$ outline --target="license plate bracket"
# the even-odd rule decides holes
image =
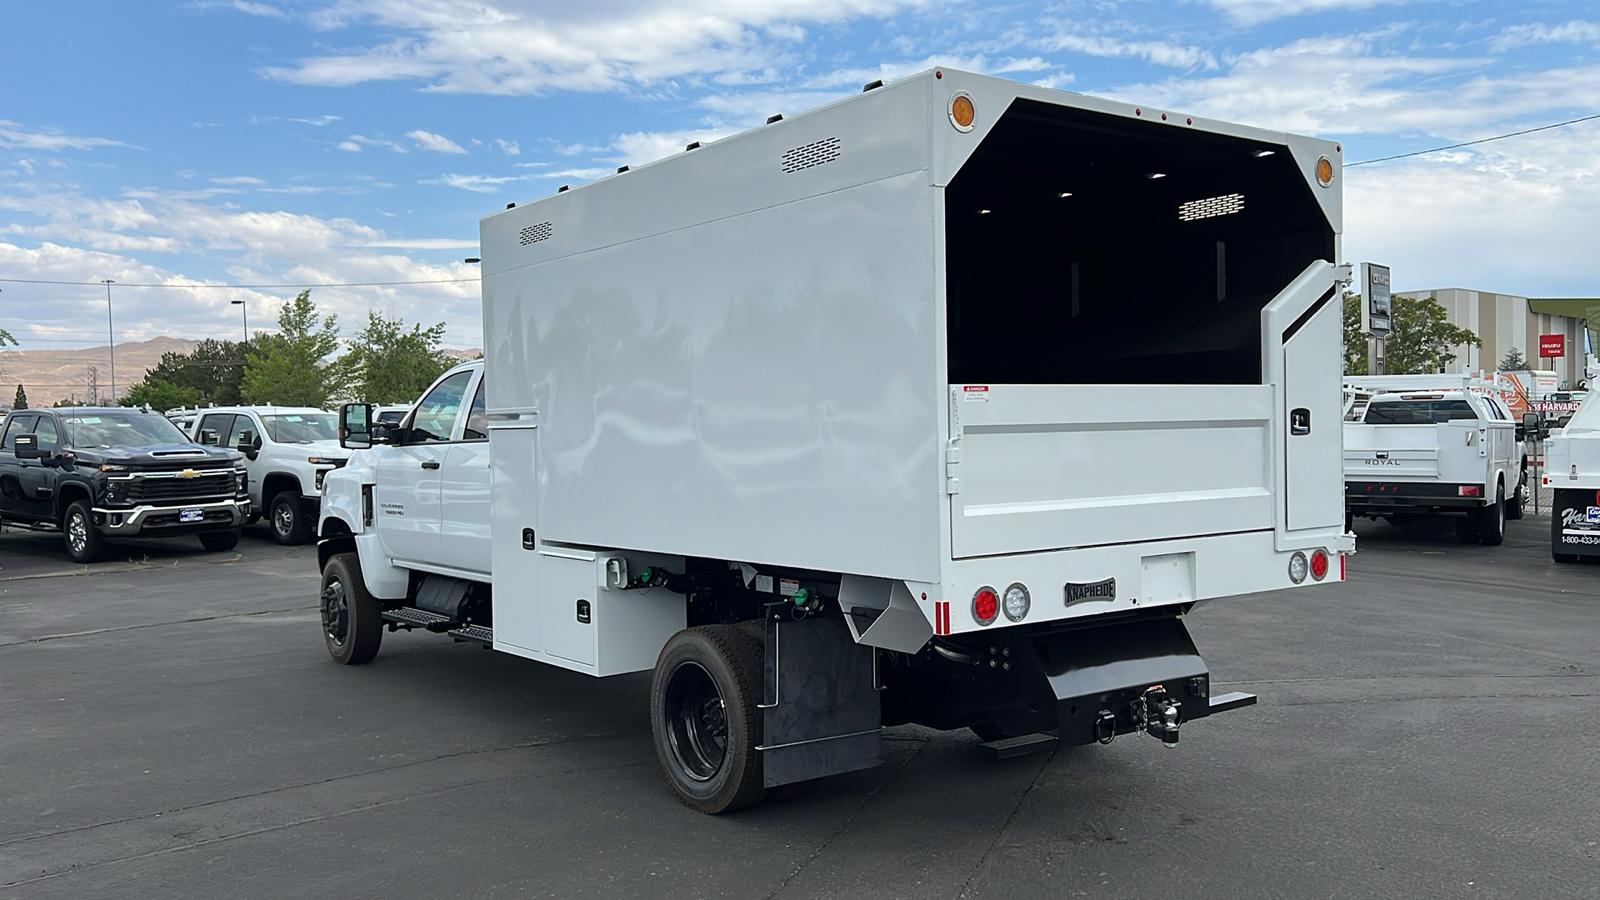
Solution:
[[[203,521],[204,517],[204,510],[199,508],[188,508],[180,510],[178,519],[180,523],[190,523]]]

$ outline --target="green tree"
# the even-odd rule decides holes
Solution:
[[[329,362],[325,359],[338,348],[336,315],[319,315],[307,289],[284,306],[278,316],[279,333],[255,335],[246,353],[241,392],[245,402],[284,405],[322,406],[345,389],[348,378],[344,361]]]
[[[367,325],[349,342],[349,351],[341,362],[348,366],[353,394],[367,403],[390,403],[414,400],[453,363],[440,349],[445,327],[442,322],[428,328],[413,324],[408,329],[402,318],[389,318],[369,309]]]
[[[190,353],[167,352],[132,390],[144,387],[147,392],[136,402],[124,402],[123,405],[143,405],[147,398],[181,396],[193,398],[182,404],[174,403],[160,408],[209,402],[219,405],[239,404],[242,399],[240,387],[244,376],[246,347],[243,343],[208,339],[200,342]],[[158,406],[156,399],[147,399],[152,407]]]
[[[23,385],[19,383],[17,386],[12,409],[28,409],[29,405],[26,393]]]
[[[1529,366],[1520,349],[1512,346],[1506,353],[1499,363],[1498,370],[1508,372],[1527,371]]]
[[[89,405],[87,402],[76,399],[76,397],[71,397],[59,400],[52,404],[52,408],[62,408],[81,407]]]
[[[1442,370],[1457,358],[1456,348],[1460,346],[1482,347],[1481,339],[1469,329],[1461,328],[1448,322],[1446,309],[1432,296],[1421,298],[1394,296],[1391,301],[1391,332],[1385,340],[1384,359],[1387,374],[1431,374]],[[1360,297],[1352,292],[1345,292],[1343,305],[1344,359],[1345,375],[1366,375],[1366,337],[1360,333]]]
[[[131,387],[123,397],[119,398],[119,405],[141,407],[148,404],[152,409],[163,410],[186,406],[197,406],[202,399],[197,391],[188,387],[161,380],[152,380],[148,377]]]

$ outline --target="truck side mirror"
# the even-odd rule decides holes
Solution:
[[[351,403],[340,406],[339,432],[340,446],[348,449],[365,449],[373,446],[372,404]]]
[[[200,441],[203,445],[214,446],[219,445],[220,437],[217,431],[210,429],[202,429],[200,433]]]
[[[14,441],[14,454],[19,459],[41,459],[46,455],[39,450],[37,443],[37,434],[29,434],[17,435]]]

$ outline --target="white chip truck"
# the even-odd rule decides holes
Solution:
[[[906,723],[976,732],[997,754],[1146,733],[1171,746],[1188,723],[1254,702],[1250,694],[1217,692],[1182,617],[1205,600],[1341,581],[1353,541],[1343,525],[1340,378],[1340,148],[1332,143],[940,68],[487,216],[481,223],[485,360],[447,373],[397,427],[373,426],[370,406],[346,406],[340,421],[351,462],[325,476],[319,529],[323,636],[336,661],[369,661],[385,628],[419,628],[598,677],[653,671],[649,702],[657,754],[668,781],[687,805],[712,814],[751,805],[771,787],[877,765],[883,728]]]

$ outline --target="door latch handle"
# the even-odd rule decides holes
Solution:
[[[1290,411],[1290,435],[1308,435],[1311,431],[1311,414],[1309,408],[1296,408]]]
[[[432,470],[436,470],[440,468],[440,463],[435,460],[426,460],[421,463],[421,468]]]

